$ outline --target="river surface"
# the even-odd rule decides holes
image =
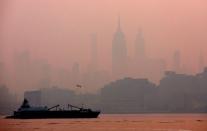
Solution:
[[[30,119],[26,120],[14,119],[3,119],[3,117],[0,118],[0,131],[207,131],[207,114],[123,114],[125,115],[117,114],[110,115],[108,114],[102,114],[96,119]]]

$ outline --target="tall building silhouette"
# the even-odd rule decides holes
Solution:
[[[79,63],[75,62],[72,67],[71,73],[71,77],[72,83],[71,83],[74,88],[77,84],[80,84],[80,68]]]
[[[49,62],[45,60],[43,61],[39,61],[38,64],[38,72],[37,70],[38,74],[37,75],[39,79],[38,84],[39,87],[43,88],[47,88],[51,86],[51,67],[49,63],[47,63]]]
[[[127,50],[125,36],[123,32],[122,31],[120,21],[120,16],[118,19],[118,26],[116,31],[114,35],[114,37],[112,43],[112,74],[115,79],[120,78],[126,76],[127,64]]]
[[[18,88],[19,89],[23,89],[23,90],[27,89],[32,88],[33,74],[32,63],[31,56],[29,50],[24,50],[18,53],[16,51],[14,58],[14,64],[15,74],[14,78],[16,81],[16,85]]]
[[[137,35],[135,41],[135,47],[134,45],[135,49],[135,59],[138,60],[142,60],[146,57],[145,54],[145,41],[143,35],[143,33],[141,29],[139,29],[137,33]]]
[[[200,50],[200,52],[198,60],[198,72],[202,72],[204,68],[204,59],[203,54]]]
[[[5,76],[4,76],[5,75],[5,66],[4,66],[4,62],[3,62],[3,42],[2,41],[0,41],[0,86],[6,83],[4,83],[5,81],[4,81]],[[0,37],[1,37],[1,34],[0,34]],[[0,32],[1,33],[1,32]]]
[[[4,84],[5,84],[4,81],[4,67],[3,62],[0,62],[0,86]]]
[[[97,50],[97,35],[96,34],[92,34],[91,37],[91,66],[92,70],[96,71],[97,69],[98,64],[97,66],[98,63],[97,60],[98,55]]]
[[[180,72],[181,66],[180,67],[181,61],[180,63],[181,59],[181,55],[179,50],[177,50],[174,52],[173,59],[173,70],[177,72]]]

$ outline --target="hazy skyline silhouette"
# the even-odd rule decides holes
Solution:
[[[62,130],[98,130],[102,131],[109,130],[185,130],[207,131],[207,82],[207,0],[0,0],[0,130]],[[101,113],[97,119],[70,119],[64,120],[55,118],[90,117],[95,113]],[[51,119],[37,119],[21,120],[12,118],[32,118],[53,118]],[[8,117],[13,119],[4,119],[4,115]]]
[[[128,61],[133,61],[136,53],[134,46],[137,35],[137,31],[141,28],[145,47],[145,54],[153,63],[157,63],[165,64],[167,70],[173,69],[173,55],[176,50],[180,50],[181,56],[180,65],[185,73],[195,73],[199,70],[201,65],[205,66],[206,56],[206,52],[202,52],[202,57],[200,52],[206,48],[207,38],[207,15],[206,17],[207,9],[206,7],[207,3],[205,0],[198,0],[166,1],[162,0],[154,1],[121,1],[117,0],[95,1],[96,0],[83,1],[79,0],[75,1],[70,1],[64,0],[60,2],[48,0],[42,1],[15,0],[11,1],[1,1],[2,12],[0,15],[2,29],[0,32],[1,36],[0,45],[1,57],[7,72],[5,76],[10,80],[25,79],[15,76],[16,68],[17,64],[14,62],[16,57],[23,52],[28,51],[32,65],[36,64],[37,70],[44,70],[47,64],[47,71],[40,75],[45,74],[44,81],[55,81],[54,84],[63,82],[55,78],[60,76],[65,79],[73,77],[66,74],[71,74],[71,70],[74,63],[79,63],[81,75],[87,72],[92,59],[97,59],[98,70],[105,73],[99,73],[100,79],[107,76],[107,73],[111,75],[112,65],[112,45],[113,35],[117,27],[117,18],[120,14],[122,31],[125,35],[127,55]],[[96,32],[97,40],[97,51],[91,51],[91,33]],[[26,77],[34,74],[34,72],[29,72],[25,70],[25,74],[20,77]],[[138,73],[133,68],[129,68],[129,72],[133,72]],[[54,71],[53,76],[47,76],[51,70]],[[96,58],[91,58],[91,53],[97,54]],[[92,80],[95,76],[90,74]],[[27,87],[30,88],[38,88],[36,87]],[[22,87],[14,87],[17,89]]]

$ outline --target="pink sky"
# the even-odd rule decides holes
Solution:
[[[155,58],[163,58],[167,60],[168,67],[170,67],[172,54],[176,50],[180,50],[182,55],[182,63],[188,66],[192,71],[196,70],[199,52],[202,50],[205,59],[207,60],[207,54],[206,50],[207,46],[207,0],[10,0],[1,5],[4,10],[1,20],[3,24],[3,43],[4,59],[11,62],[15,50],[29,49],[34,57],[37,58],[46,59],[55,66],[69,68],[76,61],[80,63],[82,68],[86,68],[90,58],[90,34],[97,33],[98,39],[98,46],[99,64],[101,69],[111,69],[111,47],[113,35],[117,26],[117,20],[118,14],[120,14],[121,20],[121,25],[126,37],[129,57],[133,57],[134,51],[133,49],[135,37],[138,29],[142,27],[146,42],[146,48],[148,56]]]

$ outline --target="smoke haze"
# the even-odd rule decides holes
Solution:
[[[0,22],[1,26],[0,37],[0,60],[3,64],[4,73],[3,76],[6,80],[4,81],[10,89],[17,91],[28,89],[38,88],[37,80],[42,82],[50,81],[50,85],[70,86],[78,83],[80,78],[67,74],[73,74],[91,72],[90,68],[91,56],[91,34],[96,34],[97,52],[97,70],[104,72],[108,72],[98,76],[105,79],[100,82],[92,83],[93,80],[85,80],[88,85],[97,85],[97,88],[112,80],[110,76],[112,68],[112,41],[118,25],[118,16],[120,16],[120,21],[122,30],[125,36],[127,49],[127,55],[129,60],[133,59],[135,54],[134,45],[138,30],[141,28],[145,42],[146,55],[150,58],[164,61],[165,70],[169,70],[173,69],[173,55],[175,51],[179,50],[181,55],[181,64],[182,68],[180,72],[190,73],[194,73],[198,72],[199,58],[201,53],[203,58],[203,65],[206,60],[207,36],[207,1],[205,0],[121,0],[89,0],[85,1],[81,0],[70,1],[66,0],[7,0],[1,0],[0,5]],[[71,71],[74,63],[78,63],[76,72]],[[132,67],[129,72],[136,72]],[[152,77],[151,81],[158,81]],[[67,78],[71,81],[67,84]],[[22,84],[23,80],[28,82]],[[32,73],[33,77],[27,77],[31,75]],[[158,75],[155,72],[154,76]],[[96,89],[95,87],[89,90]],[[32,70],[34,72],[27,72]],[[77,80],[75,83],[73,79]],[[17,65],[23,65],[20,67]]]

